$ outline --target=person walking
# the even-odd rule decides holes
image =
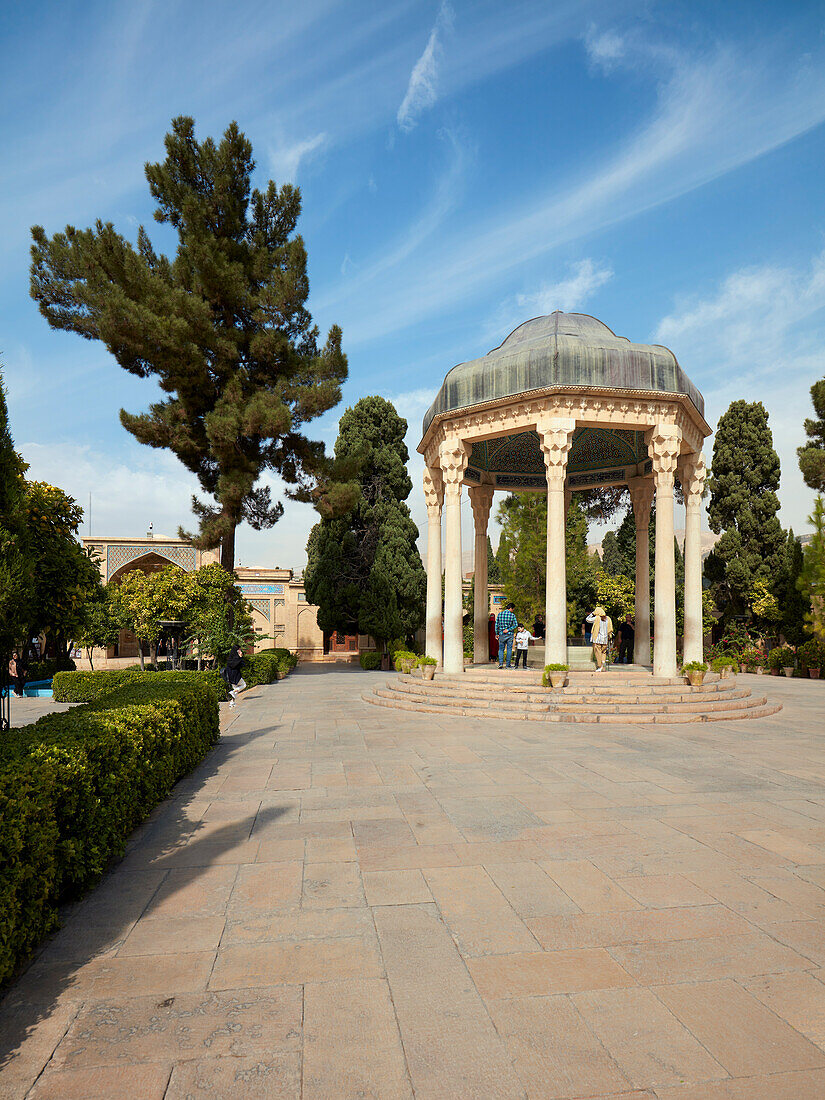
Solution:
[[[495,627],[496,636],[498,640],[498,651],[499,669],[503,668],[506,654],[506,668],[511,669],[512,652],[514,635],[518,627],[518,622],[514,612],[514,603],[509,603],[505,609],[500,612],[496,618]]]
[[[515,636],[516,653],[515,668],[519,668],[519,661],[521,658],[525,670],[527,667],[527,660],[529,644],[530,640],[536,640],[525,626],[521,624]]]
[[[624,621],[618,626],[619,644],[619,663],[628,664],[633,662],[633,658],[635,637],[635,631],[631,616],[627,615]]]
[[[14,692],[17,697],[23,697],[26,678],[26,672],[24,660],[19,656],[15,650],[8,664],[8,671],[10,683],[13,685]]]
[[[241,674],[244,658],[240,645],[234,644],[227,658],[224,676],[229,686],[230,702],[230,709],[235,707],[238,694],[247,686]]]
[[[592,646],[597,668],[595,672],[603,672],[604,664],[610,637],[613,633],[613,624],[603,607],[597,606],[585,621],[591,626]]]

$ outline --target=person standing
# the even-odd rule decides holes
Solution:
[[[610,637],[613,632],[613,626],[609,617],[601,606],[597,606],[592,614],[585,620],[591,627],[592,646],[597,668],[595,672],[603,672],[604,664]]]
[[[496,636],[498,640],[498,652],[499,668],[503,668],[506,654],[506,668],[511,669],[513,641],[515,633],[518,627],[518,622],[514,612],[514,603],[509,603],[505,609],[500,612],[496,618],[495,626]]]
[[[25,665],[22,659],[15,650],[8,664],[9,681],[13,686],[14,692],[17,697],[21,697],[24,695],[25,677]]]
[[[226,661],[224,676],[229,686],[230,702],[230,708],[235,708],[237,696],[246,686],[241,674],[244,659],[240,646],[235,644],[230,651]]]
[[[624,621],[619,626],[618,630],[620,646],[619,647],[619,662],[625,664],[633,663],[633,659],[635,636],[635,631],[631,616],[627,615]]]
[[[522,659],[524,668],[527,669],[527,660],[529,644],[530,640],[536,640],[524,625],[520,625],[515,636],[516,653],[515,668],[519,668],[519,660]]]
[[[538,614],[536,617],[533,625],[532,632],[534,639],[544,641],[546,633],[543,615]]]

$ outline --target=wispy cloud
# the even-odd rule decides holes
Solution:
[[[589,257],[574,264],[571,273],[566,277],[555,283],[543,283],[534,293],[517,295],[516,302],[523,317],[532,310],[534,315],[546,314],[555,310],[568,311],[577,310],[601,287],[614,276],[611,268]]]
[[[327,136],[324,131],[309,138],[290,143],[282,143],[270,151],[269,155],[270,169],[277,183],[295,182],[300,165],[318,151],[327,142]]]
[[[624,37],[612,31],[599,31],[592,25],[585,38],[585,46],[588,57],[592,63],[608,70],[612,68],[625,56],[626,46],[626,41]]]
[[[425,48],[413,67],[405,94],[397,112],[397,123],[404,132],[410,132],[416,125],[421,114],[435,104],[438,94],[439,68],[443,51],[443,37],[452,27],[454,15],[453,10],[447,0],[443,0]]]

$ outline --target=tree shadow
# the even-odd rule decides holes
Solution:
[[[130,836],[123,856],[111,863],[99,881],[75,902],[60,908],[60,928],[39,947],[31,959],[0,994],[0,1074],[24,1073],[31,1057],[31,1080],[20,1088],[20,1096],[24,1095],[51,1056],[69,1024],[46,1030],[42,1040],[34,1033],[67,1002],[71,1003],[73,978],[88,962],[115,956],[139,918],[150,915],[153,903],[162,890],[167,898],[187,888],[210,869],[223,864],[220,857],[239,844],[239,837],[247,837],[290,812],[289,792],[277,792],[282,802],[261,806],[258,811],[207,830],[216,821],[188,817],[187,808],[221,768],[247,744],[279,730],[279,725],[224,734],[208,755],[190,774],[182,777],[167,797]],[[20,1052],[27,1039],[32,1039],[32,1053]],[[204,794],[203,800],[213,802],[215,795]],[[76,1001],[91,998],[79,992]],[[94,999],[103,999],[105,994],[94,994]]]

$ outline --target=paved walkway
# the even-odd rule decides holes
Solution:
[[[600,1097],[670,1100],[822,1100],[825,1088],[825,683],[759,682],[786,707],[773,719],[667,727],[551,726],[399,714],[360,703],[361,691],[381,676],[339,667],[302,669],[282,683],[251,692],[229,719],[221,744],[136,836],[125,858],[81,904],[0,1006],[0,1045],[11,1055],[0,1075],[0,1097],[64,1100],[433,1098]]]

